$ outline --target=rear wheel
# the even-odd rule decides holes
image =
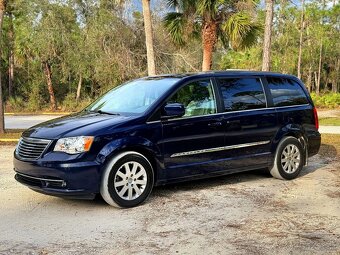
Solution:
[[[276,178],[290,180],[296,178],[299,174],[302,168],[305,161],[305,157],[301,143],[294,137],[289,136],[282,139],[277,148],[273,167],[270,170],[271,175]]]
[[[154,180],[152,166],[145,156],[139,153],[130,151],[131,152],[123,152],[116,156],[109,162],[104,171],[102,179],[100,192],[104,200],[110,205],[118,207],[133,207],[139,205],[147,199],[152,189]]]

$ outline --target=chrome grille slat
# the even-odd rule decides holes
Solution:
[[[23,159],[27,159],[32,160],[38,159],[44,152],[47,149],[51,142],[51,140],[42,139],[30,138],[22,137],[19,142],[16,151],[17,156]]]
[[[42,148],[43,148],[47,145],[37,145],[31,144],[24,142],[20,144],[20,146],[27,147]]]
[[[36,149],[32,149],[28,147],[19,146],[20,150],[31,152],[36,152]],[[43,149],[45,148],[40,148]]]

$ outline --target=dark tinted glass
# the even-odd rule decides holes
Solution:
[[[306,96],[303,90],[298,83],[292,80],[283,78],[278,78],[270,77],[266,80],[268,80],[268,84],[273,98],[274,106],[282,106],[297,105],[304,104],[308,103]]]
[[[232,111],[252,109],[265,108],[266,104],[265,96],[263,90],[260,80],[256,78],[231,78],[227,79],[219,79],[219,83],[221,88],[225,109],[225,111]]]

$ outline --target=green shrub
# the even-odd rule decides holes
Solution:
[[[58,105],[60,106],[62,111],[66,111],[73,112],[79,111],[83,109],[90,104],[93,100],[94,99],[88,98],[84,98],[80,100],[77,102],[74,94],[67,94],[67,95],[63,101],[63,102]]]
[[[325,108],[338,108],[340,105],[340,93],[327,93],[317,96],[316,93],[312,92],[311,95],[311,96],[316,107]]]
[[[6,108],[5,106],[6,112],[18,112],[22,111],[26,108],[26,104],[22,97],[16,96],[18,97],[9,97],[6,102]]]

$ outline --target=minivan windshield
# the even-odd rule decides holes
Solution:
[[[110,114],[121,114],[119,113],[136,114],[143,113],[173,85],[180,79],[178,78],[165,78],[163,77],[159,78],[148,78],[140,79],[128,82],[111,90],[98,99],[93,103],[85,109],[86,111]]]

